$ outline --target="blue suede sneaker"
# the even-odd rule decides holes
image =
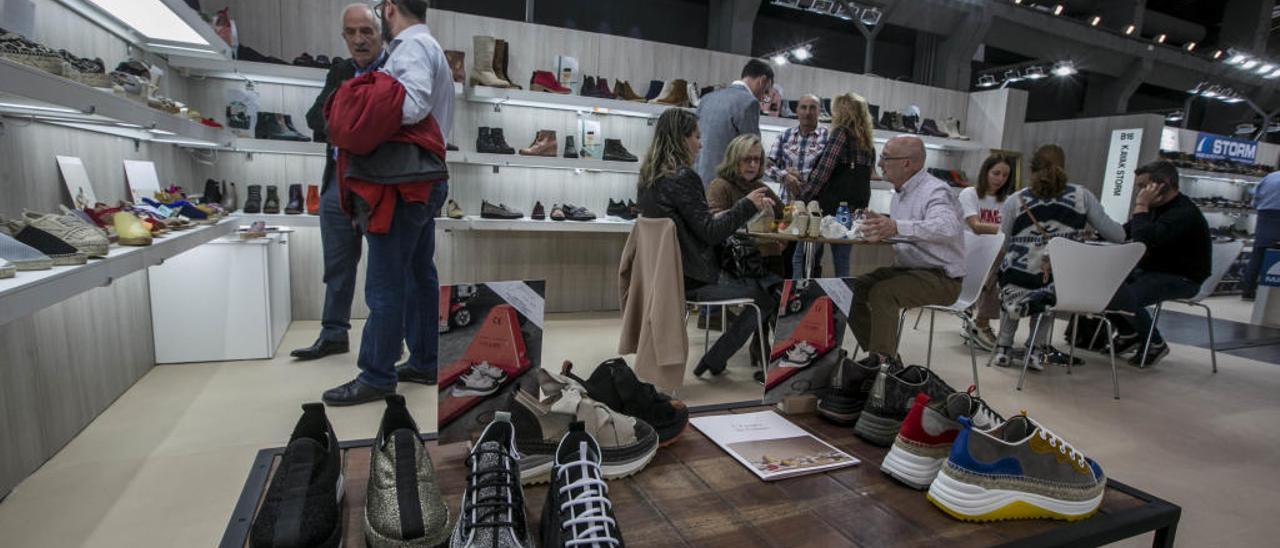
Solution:
[[[949,515],[963,521],[990,521],[1045,518],[1072,521],[1088,518],[1097,511],[1103,499],[1106,482],[1105,474],[1098,465],[1051,432],[1023,414],[1012,418],[1002,425],[986,432],[975,430],[967,416],[959,419],[962,427],[952,447],[948,459],[928,490],[928,499]]]

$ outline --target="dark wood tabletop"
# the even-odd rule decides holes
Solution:
[[[1010,521],[980,524],[957,521],[934,507],[921,492],[898,483],[878,469],[888,449],[875,447],[854,436],[852,428],[832,425],[811,414],[788,418],[825,441],[859,458],[863,462],[853,467],[765,483],[691,426],[675,444],[659,450],[653,461],[636,476],[609,482],[609,493],[625,542],[631,547],[745,547],[940,546],[1092,546],[1156,531],[1155,546],[1171,546],[1181,508],[1111,480],[1098,515],[1075,523],[1049,520]],[[344,501],[345,547],[364,546],[362,520],[369,463],[369,440],[343,443],[346,492]],[[247,546],[249,527],[283,448],[261,450],[221,545],[226,548]],[[428,444],[451,515],[456,519],[465,487],[467,443],[437,446],[433,440]],[[547,485],[525,486],[526,508],[530,526],[537,532]],[[769,407],[741,405],[699,410],[698,415],[762,411]]]

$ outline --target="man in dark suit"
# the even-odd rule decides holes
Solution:
[[[357,268],[362,252],[362,235],[354,228],[351,219],[342,211],[336,178],[336,152],[331,146],[326,149],[326,164],[323,176],[320,212],[320,223],[324,261],[325,302],[322,314],[322,331],[316,342],[310,347],[294,350],[291,355],[300,360],[309,360],[349,351],[350,312],[355,289]],[[342,34],[352,58],[334,64],[328,72],[324,88],[307,114],[307,121],[316,142],[327,142],[326,123],[323,112],[325,103],[343,82],[379,68],[387,59],[380,20],[367,4],[351,4],[342,13]]]
[[[759,135],[760,100],[769,94],[773,84],[774,72],[766,62],[752,58],[743,69],[740,79],[723,89],[707,95],[699,101],[698,114],[702,143],[701,153],[696,161],[695,170],[702,179],[704,185],[708,185],[716,176],[715,169],[722,161],[729,142],[737,136],[748,133]]]

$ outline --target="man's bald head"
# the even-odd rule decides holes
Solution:
[[[807,134],[813,131],[817,128],[820,111],[820,99],[815,95],[811,94],[807,94],[800,97],[797,103],[796,113],[799,123],[799,128],[802,134]]]
[[[926,153],[923,141],[918,137],[907,135],[891,138],[883,147],[878,164],[885,179],[889,181],[899,188],[924,167],[926,159]]]

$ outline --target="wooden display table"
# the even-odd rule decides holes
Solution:
[[[877,241],[842,239],[833,239],[818,237],[799,236],[785,233],[779,233],[745,232],[744,234],[756,239],[789,242],[795,242],[805,255],[805,268],[804,275],[806,279],[811,277],[814,260],[817,251],[822,244],[857,246],[888,246],[897,243],[908,243],[892,239],[881,241]]]
[[[852,428],[834,426],[812,415],[789,418],[803,428],[863,461],[854,467],[765,483],[692,427],[672,446],[660,449],[652,462],[638,475],[609,482],[609,494],[626,544],[635,547],[707,546],[740,548],[762,546],[788,547],[897,546],[1095,546],[1155,531],[1154,547],[1172,546],[1181,508],[1110,479],[1102,506],[1094,517],[1073,523],[1049,520],[1009,521],[979,524],[953,520],[926,499],[924,492],[905,487],[878,469],[888,449],[875,447],[854,436]],[[346,489],[343,513],[346,548],[365,546],[362,527],[371,440],[343,443]],[[260,450],[220,546],[234,548],[246,547],[251,522],[284,448]],[[441,447],[428,443],[452,519],[456,521],[465,487],[467,444],[459,443]],[[527,521],[536,540],[547,485],[525,486]],[[770,409],[753,402],[690,409],[697,415],[749,412]]]

